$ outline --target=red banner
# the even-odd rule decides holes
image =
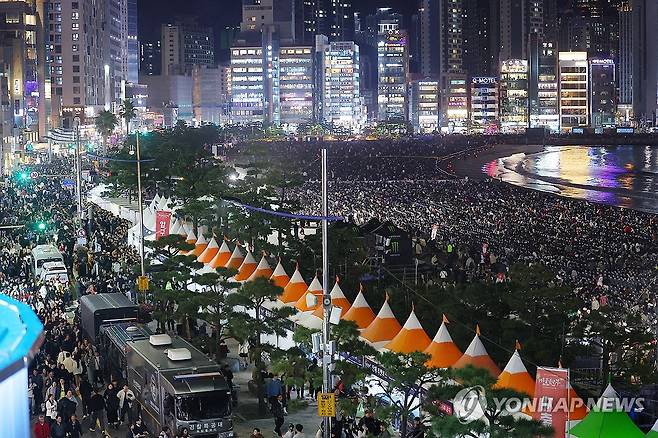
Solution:
[[[544,424],[554,428],[554,438],[564,438],[566,431],[566,423],[568,419],[569,393],[569,373],[567,369],[538,367],[536,376],[535,397],[535,411],[533,414],[533,418],[540,421]]]
[[[168,236],[169,234],[171,218],[171,212],[158,210],[156,213],[156,241],[161,237]]]

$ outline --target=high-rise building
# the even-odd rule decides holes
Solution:
[[[325,122],[352,132],[360,132],[365,124],[365,111],[360,91],[360,63],[359,46],[352,42],[333,42],[329,43],[325,41],[319,49],[321,54],[321,69],[319,69],[320,83],[318,90],[321,95],[321,119]]]
[[[242,5],[242,14],[241,31],[244,33],[259,33],[274,26],[279,40],[286,43],[292,43],[295,38],[295,23],[294,19],[295,7],[294,0],[243,0]]]
[[[138,83],[140,64],[140,50],[138,38],[138,15],[137,0],[127,0],[127,45],[126,49],[127,53],[127,73],[126,80],[129,82]]]
[[[102,0],[96,3],[69,0],[48,3],[49,29],[46,47],[51,77],[53,114],[70,113],[71,110],[83,110],[88,107],[104,107],[110,109],[112,103],[117,104],[120,86],[114,85],[123,78],[115,76],[122,71],[121,62],[121,36],[116,23],[111,26],[105,26],[106,16],[110,9],[108,3],[114,0]],[[112,8],[116,14],[117,9]],[[53,126],[58,126],[56,121]]]
[[[141,59],[140,74],[149,76],[161,74],[161,41],[159,40],[153,42],[146,42],[140,45]]]
[[[441,21],[439,21],[441,0],[422,0],[419,12],[419,18],[420,34],[419,38],[420,46],[420,72],[425,77],[431,77],[438,78],[440,73],[440,44],[437,44],[436,37],[440,33]]]
[[[619,105],[632,105],[633,101],[633,83],[632,79],[633,71],[633,21],[632,10],[630,1],[626,1],[621,6],[619,10],[619,57],[617,65],[617,73],[619,88]]]
[[[501,131],[504,133],[514,133],[523,132],[528,125],[528,64],[527,60],[515,59],[501,61],[499,89],[500,97],[500,117]]]
[[[613,59],[590,59],[590,97],[591,119],[591,127],[598,128],[613,127],[615,124],[615,115],[617,107],[616,94],[615,63]]]
[[[466,75],[461,73],[446,73],[441,75],[441,128],[443,132],[454,133],[465,133],[468,127],[468,102],[469,88]]]
[[[280,113],[280,123],[292,128],[312,121],[314,100],[313,101],[314,79],[313,51],[311,46],[288,46],[280,48],[279,59],[279,83],[280,95],[279,99],[281,108]]]
[[[471,76],[490,76],[498,74],[498,41],[499,37],[498,20],[499,9],[496,2],[477,0],[463,0],[463,17],[462,21],[463,27],[462,37],[463,41],[463,69]]]
[[[559,17],[559,29],[558,46],[560,51],[587,51],[589,43],[589,35],[587,22],[580,13],[573,10],[566,10],[561,13]]]
[[[563,132],[570,132],[575,128],[588,126],[589,120],[589,78],[587,52],[559,52],[558,56],[559,68],[560,122],[560,130]]]
[[[425,134],[435,133],[440,131],[439,116],[439,83],[437,80],[425,79],[412,81],[409,86],[409,107],[410,121],[416,133]]]
[[[0,62],[0,114],[1,144],[10,144],[17,146],[26,142],[35,142],[45,134],[46,122],[45,100],[47,96],[45,92],[46,71],[44,67],[45,55],[43,41],[44,36],[43,19],[43,2],[20,1],[0,2]],[[6,160],[0,159],[6,165]]]
[[[125,83],[128,79],[130,61],[128,51],[129,42],[128,25],[128,0],[103,0],[104,10],[102,27],[98,29],[89,29],[90,38],[99,37],[93,34],[97,31],[104,31],[102,54],[104,61],[103,67],[106,72],[109,66],[109,75],[105,77],[105,96],[104,107],[108,110],[112,109],[112,105],[120,101],[125,94]],[[94,11],[98,14],[98,8]],[[83,22],[82,27],[85,27]]]
[[[500,33],[499,42],[500,46],[499,57],[499,61],[504,61],[512,59],[523,59],[526,55],[526,48],[528,29],[526,18],[526,8],[527,4],[526,0],[500,0],[500,12],[499,19]]]
[[[498,77],[474,77],[471,79],[470,94],[470,102],[469,106],[470,112],[470,132],[475,133],[494,133],[499,131],[499,102]]]
[[[231,122],[236,123],[262,122],[264,118],[264,57],[262,47],[234,47],[231,52]]]
[[[652,126],[656,124],[658,68],[658,21],[658,2],[654,0],[632,0],[631,4],[632,8],[633,56],[633,108],[634,116],[640,125],[647,126]]]
[[[528,87],[529,109],[530,128],[544,127],[555,133],[559,130],[558,98],[557,51],[553,42],[542,41],[538,33],[531,33],[529,37],[529,76]]]
[[[341,41],[348,41],[354,39],[354,24],[352,0],[314,0],[317,4],[316,14],[317,30],[317,34],[327,35],[330,40]]]
[[[161,30],[161,72],[163,75],[172,74],[190,74],[194,66],[204,66],[215,67],[214,46],[214,36],[212,28],[200,26],[192,22],[186,23],[181,22],[173,24],[163,24]]]
[[[408,41],[406,32],[399,28],[399,23],[383,20],[379,22],[378,45],[378,119],[383,121],[400,120],[407,120],[407,96],[408,54]]]

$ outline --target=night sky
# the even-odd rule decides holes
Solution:
[[[239,25],[241,17],[241,0],[138,0],[139,39],[143,42],[153,41],[159,39],[160,33],[160,25],[172,20],[177,16],[193,16],[198,18],[201,25],[212,26],[215,30],[216,37],[218,40],[219,31],[227,26]],[[417,7],[418,0],[353,0],[354,9],[363,13],[369,13],[378,7],[392,7],[407,17],[411,15]]]

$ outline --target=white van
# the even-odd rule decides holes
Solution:
[[[32,251],[32,270],[34,277],[40,280],[58,279],[62,283],[68,283],[68,275],[62,254],[60,252],[54,245],[37,245]]]

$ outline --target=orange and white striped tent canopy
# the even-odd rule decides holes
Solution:
[[[372,322],[361,334],[362,337],[372,343],[390,341],[399,333],[402,328],[393,313],[388,303],[388,295],[376,317]]]
[[[215,269],[221,267],[225,267],[231,257],[231,251],[225,240],[223,240],[221,245],[219,248],[217,253],[209,263],[209,267]]]
[[[248,281],[252,281],[257,278],[261,277],[269,280],[273,273],[273,271],[270,266],[265,255],[263,254],[255,270],[248,279]]]
[[[366,329],[372,322],[375,318],[375,315],[365,298],[363,294],[363,288],[361,285],[359,292],[350,308],[342,317],[342,319],[355,322],[359,329]]]
[[[210,263],[215,256],[216,256],[219,251],[219,246],[215,238],[213,236],[204,251],[198,256],[197,261],[205,264]]]
[[[238,243],[235,247],[228,261],[224,267],[235,269],[239,269],[242,264],[244,260],[244,257],[240,249],[240,244]]]
[[[203,234],[199,234],[199,236],[195,243],[195,249],[190,253],[196,256],[198,256],[197,257],[201,255],[208,245],[208,241],[206,239]]]
[[[285,287],[283,293],[278,299],[285,304],[291,304],[296,302],[299,298],[303,296],[308,288],[308,287],[304,280],[299,271],[299,267],[297,266],[294,273]]]
[[[394,338],[389,343],[385,345],[385,348],[391,351],[399,353],[403,353],[422,352],[431,344],[431,340],[420,323],[415,313],[415,309],[412,308],[412,310],[407,320],[402,328]]]
[[[330,293],[331,300],[332,306],[339,307],[341,310],[341,319],[350,308],[351,304],[344,294],[339,284],[338,278],[336,278],[336,281]],[[323,318],[323,306],[319,306],[313,313],[314,316],[318,318]]]
[[[286,272],[281,262],[280,257],[278,262],[270,278],[274,283],[276,285],[282,288],[286,287],[290,280],[290,278]]]
[[[250,250],[247,250],[247,253],[244,259],[239,268],[237,273],[234,278],[237,281],[246,281],[255,271],[257,267],[257,263]]]
[[[498,378],[501,372],[497,365],[493,362],[479,336],[479,326],[476,331],[476,334],[469,346],[462,356],[453,366],[453,368],[463,368],[469,365],[487,370],[494,378]]]
[[[316,275],[306,291],[295,303],[295,307],[301,312],[306,312],[314,310],[320,306],[321,308],[323,291],[322,286],[318,279],[317,275]],[[315,296],[315,304],[310,306],[309,305],[307,299],[311,296]]]
[[[462,353],[453,340],[447,328],[446,324],[448,321],[444,315],[443,321],[432,342],[424,352],[430,355],[431,357],[426,365],[429,367],[440,368],[448,368],[454,365],[461,357]]]
[[[503,371],[499,376],[494,388],[501,388],[510,389],[527,395],[533,398],[535,391],[535,380],[529,373],[526,368],[517,349],[514,352]]]

